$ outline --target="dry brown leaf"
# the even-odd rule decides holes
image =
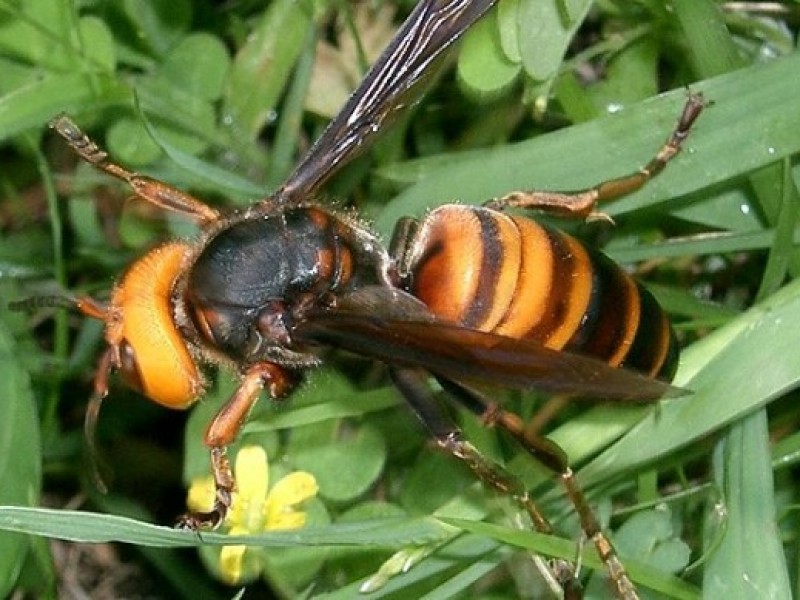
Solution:
[[[306,109],[318,115],[333,118],[338,112],[363,76],[356,44],[349,28],[339,23],[336,46],[325,40],[321,40],[317,47],[314,66],[306,104]],[[353,10],[355,25],[367,60],[372,64],[397,30],[394,23],[395,7],[386,3],[377,10],[365,3],[358,3]]]

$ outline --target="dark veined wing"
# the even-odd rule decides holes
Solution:
[[[412,90],[430,71],[431,64],[477,20],[494,4],[497,0],[421,0],[339,113],[300,162],[291,176],[271,200],[280,204],[294,204],[302,201],[311,194],[346,162],[372,142],[379,129],[409,102],[414,102]]]
[[[370,288],[356,293],[332,311],[316,313],[297,325],[292,335],[295,341],[336,347],[391,364],[421,367],[434,374],[451,380],[498,385],[518,389],[570,395],[600,400],[652,401],[664,397],[682,395],[685,391],[630,370],[615,368],[595,358],[550,349],[537,342],[512,338],[464,328],[432,319],[418,300],[398,290]]]

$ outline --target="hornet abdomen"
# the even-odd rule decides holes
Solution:
[[[470,328],[520,339],[533,339],[555,350],[567,350],[596,357],[615,367],[627,367],[655,377],[671,379],[677,365],[678,344],[666,316],[651,294],[603,254],[589,250],[573,237],[524,217],[510,215],[487,208],[450,204],[432,211],[422,222],[408,247],[407,290],[424,302],[437,317]]]

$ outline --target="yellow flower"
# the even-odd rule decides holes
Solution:
[[[228,532],[232,535],[255,534],[267,531],[295,529],[303,527],[306,521],[306,513],[296,508],[298,504],[315,496],[318,490],[318,485],[313,475],[302,471],[293,472],[282,478],[269,490],[269,467],[266,453],[261,446],[246,446],[239,451],[235,459],[234,471],[237,487],[232,499],[232,504],[225,521]],[[223,546],[220,556],[220,571],[225,580],[233,584],[243,580],[243,575],[248,579],[257,575],[261,570],[259,565],[245,567],[245,556],[247,545]],[[214,489],[213,478],[209,476],[194,480],[190,486],[187,502],[190,509],[198,511],[208,510],[214,499]]]

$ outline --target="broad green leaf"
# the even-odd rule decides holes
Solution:
[[[307,31],[312,19],[310,4],[293,0],[276,0],[263,14],[260,21],[250,35],[247,42],[239,51],[235,57],[224,95],[223,115],[231,130],[231,138],[235,140],[237,136],[244,136],[246,140],[255,139],[275,109],[294,65],[302,50]]]
[[[675,14],[692,48],[688,56],[694,63],[694,72],[707,76],[723,74],[734,68],[743,66],[744,61],[726,25],[719,5],[708,0],[675,0],[674,5]]]
[[[127,84],[107,76],[75,73],[60,75],[47,75],[25,87],[16,90],[0,98],[0,141],[4,141],[24,131],[43,126],[58,114],[63,112],[75,116],[99,110],[104,107],[129,103],[131,98],[131,91]]]
[[[652,96],[658,93],[658,64],[659,54],[655,42],[650,39],[644,39],[627,45],[620,51],[614,54],[613,58],[609,63],[607,71],[602,82],[590,89],[589,93],[599,108],[604,108],[610,105],[629,104]]]
[[[514,190],[568,190],[581,189],[635,170],[652,156],[672,129],[685,101],[685,90],[677,91],[631,106],[618,113],[522,142],[491,149],[442,156],[409,162],[388,172],[391,177],[416,182],[388,204],[377,221],[380,230],[386,234],[401,215],[422,215],[426,209],[444,202],[480,203]],[[800,69],[800,53],[701,82],[691,87],[695,91],[702,91],[713,104],[700,116],[683,152],[664,171],[641,190],[603,208],[611,217],[693,193],[800,151],[800,78],[794,76]]]
[[[178,45],[167,54],[159,69],[158,76],[168,84],[180,88],[185,92],[209,101],[215,101],[221,97],[224,83],[230,67],[230,58],[225,47],[220,39],[209,34],[197,33],[183,38]],[[199,60],[202,64],[202,68],[197,68]]]
[[[465,36],[461,46],[458,61],[458,71],[459,81],[466,87],[468,91],[479,99],[487,100],[498,94],[502,94],[517,78],[520,72],[520,66],[512,62],[504,55],[500,47],[495,11],[491,11],[488,15],[473,26]]]
[[[765,598],[790,600],[793,594],[777,522],[770,452],[770,443],[766,411],[760,410],[736,423],[718,444],[714,456],[715,481],[722,492],[721,506],[724,522],[724,534],[717,545],[713,532],[706,545],[711,545],[709,558],[704,571],[703,584],[705,596],[733,599]]]
[[[173,162],[191,176],[193,181],[200,183],[205,182],[211,189],[215,189],[230,196],[240,203],[247,199],[251,200],[264,195],[262,188],[230,171],[190,154],[184,149],[172,143],[175,135],[171,136],[161,129],[153,126],[145,120],[145,126],[151,140],[155,142],[159,148],[165,152]]]
[[[73,24],[73,12],[72,3],[67,0],[27,0],[14,5],[0,6],[0,15],[7,15],[14,18],[4,18],[0,20],[0,52],[8,56],[14,57],[30,65],[43,66],[56,70],[68,70],[76,66],[76,54],[70,43],[70,30]]]
[[[106,134],[106,144],[115,161],[126,166],[127,169],[152,163],[162,154],[160,147],[148,136],[146,127],[139,121],[132,117],[122,117],[108,127]]]
[[[176,45],[186,32],[191,22],[192,12],[192,6],[189,0],[122,0],[122,6],[126,15],[135,29],[139,42],[145,45],[149,50],[157,55],[163,56]]]
[[[518,26],[518,15],[520,0],[505,0],[502,2],[498,2],[495,9],[500,40],[500,44],[504,54],[513,63],[521,63],[522,59],[518,37],[519,33]],[[464,37],[469,37],[469,33]]]
[[[39,434],[39,425],[29,376],[19,360],[12,337],[4,322],[0,320],[0,395],[3,399],[3,417],[0,421],[0,480],[4,482],[0,489],[0,505],[32,506],[38,504],[41,491],[41,444]],[[0,596],[8,597],[13,589],[24,563],[28,559],[29,543],[24,535],[3,534],[0,538]],[[0,317],[7,315],[4,308],[0,313]]]
[[[651,259],[663,259],[675,257],[743,251],[762,249],[768,249],[772,246],[775,236],[775,232],[772,228],[741,233],[733,232],[713,232],[700,235],[669,239],[647,245],[617,248],[613,247],[608,247],[608,255],[622,262],[632,262]],[[795,244],[800,243],[800,231],[795,231],[793,238]]]
[[[617,443],[580,471],[579,478],[586,487],[598,485],[618,474],[639,468],[714,432],[758,409],[800,384],[800,365],[795,359],[794,347],[800,333],[800,281],[796,281],[684,351],[675,384],[691,391],[690,395],[663,402]]]
[[[341,428],[345,431],[335,440],[329,437],[326,444],[303,443],[297,441],[303,434],[302,430],[296,431],[287,452],[296,468],[311,472],[317,480],[320,496],[335,501],[346,501],[360,496],[373,484],[382,471],[386,458],[386,446],[383,438],[375,428],[362,422],[351,432],[346,424]],[[340,428],[336,426],[337,436]]]
[[[571,10],[565,11],[561,0],[519,0],[518,26],[520,29],[517,34],[523,67],[528,75],[535,81],[546,81],[554,77],[561,65],[565,53],[574,33],[582,20],[581,11],[584,15],[591,6],[592,2],[585,0],[572,2]]]
[[[441,519],[446,523],[460,528],[466,531],[490,537],[498,541],[528,549],[542,555],[570,560],[574,559],[576,542],[530,531],[516,530],[484,522],[455,519]],[[632,580],[650,589],[667,593],[670,597],[688,600],[696,600],[701,597],[699,591],[693,586],[675,577],[650,566],[634,557],[623,557],[627,571]],[[587,548],[582,555],[582,564],[594,569],[602,570],[604,566],[598,555]]]
[[[80,18],[79,26],[80,46],[79,50],[84,60],[93,68],[110,74],[114,72],[117,65],[116,49],[114,43],[113,34],[106,23],[100,19],[92,16]]]
[[[663,572],[677,574],[688,565],[691,555],[691,548],[679,538],[681,531],[676,531],[674,520],[669,509],[656,509],[636,513],[614,532],[614,543],[617,551],[621,556],[634,558]],[[585,590],[585,598],[601,600],[607,597],[610,584],[606,572],[598,569],[592,576]],[[640,594],[647,598],[645,590],[639,590]]]

